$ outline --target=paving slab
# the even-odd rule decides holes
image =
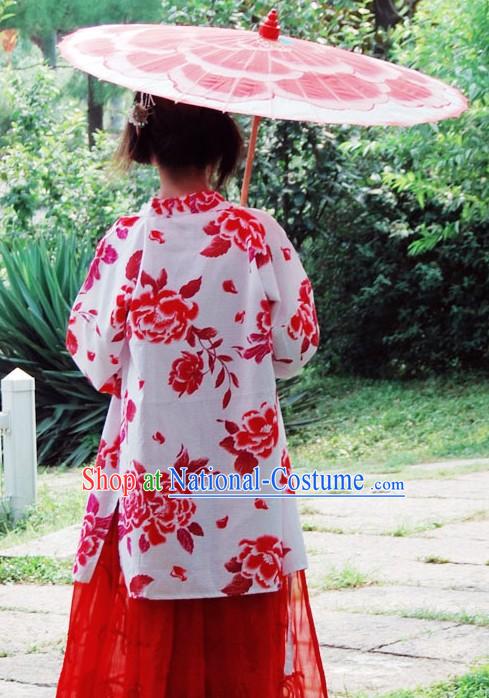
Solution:
[[[366,651],[372,651],[386,645],[390,646],[396,643],[453,627],[457,623],[444,621],[436,621],[378,615],[370,615],[366,613],[329,612],[316,613],[316,626],[320,643],[325,646]],[[314,610],[319,611],[321,607],[315,605],[312,599],[311,604]]]
[[[72,591],[72,585],[45,585],[23,584],[5,584],[0,586],[0,610],[14,610],[32,612],[43,614],[47,614],[52,613],[60,615],[68,615],[71,603]]]
[[[471,458],[469,459],[455,459],[447,461],[437,461],[421,463],[409,466],[408,465],[407,472],[411,475],[416,475],[416,473],[435,473],[440,470],[446,472],[463,470],[465,468],[477,468],[485,466],[489,469],[489,458]]]
[[[349,555],[365,561],[375,560],[378,565],[388,566],[393,557],[400,557],[404,560],[419,561],[433,556],[447,560],[451,563],[481,565],[485,566],[489,558],[489,537],[484,541],[477,538],[473,539],[467,535],[462,537],[463,524],[459,528],[459,536],[408,536],[392,537],[367,534],[336,534],[317,531],[305,531],[304,536],[312,554],[323,554],[334,557],[341,556],[345,558]]]
[[[55,698],[55,688],[35,686],[27,684],[18,683],[17,681],[6,681],[0,680],[0,698]]]
[[[81,524],[74,524],[31,541],[0,550],[0,555],[5,556],[46,556],[59,559],[74,558],[81,528]]]
[[[314,500],[309,506],[319,511],[316,515],[302,514],[303,523],[335,532],[338,528],[344,533],[366,533],[391,535],[400,529],[411,535],[417,535],[418,531],[427,530],[468,519],[475,516],[489,518],[487,499],[456,499],[458,500],[412,498],[408,496],[404,499],[371,498],[367,499],[342,498]]]
[[[346,533],[365,533],[384,534],[403,528],[416,534],[416,528],[427,527],[437,524],[445,525],[475,516],[489,520],[489,501],[487,495],[489,476],[487,472],[476,472],[464,474],[452,479],[436,480],[413,480],[405,481],[405,498],[358,498],[352,497],[310,498],[298,500],[304,522],[330,529],[340,528]],[[396,475],[382,479],[397,480]]]
[[[452,540],[464,542],[472,546],[475,543],[481,543],[487,547],[487,558],[489,561],[489,518],[483,520],[460,522],[448,524],[440,528],[433,529],[416,534],[417,538],[442,539],[448,538]],[[488,479],[488,493],[489,491],[489,477]]]
[[[364,691],[367,698],[377,698],[379,694],[390,691],[423,687],[464,673],[470,669],[465,663],[434,659],[425,659],[383,654],[379,652],[366,652],[326,647],[321,647],[321,651],[330,698],[350,698],[353,692]]]
[[[409,493],[411,497],[422,498],[431,498],[456,500],[464,498],[478,500],[485,500],[485,509],[488,506],[487,497],[484,497],[484,490],[480,489],[487,483],[487,472],[474,472],[455,475],[451,478],[437,479],[432,479],[408,480]]]
[[[388,613],[393,615],[407,613],[441,613],[456,614],[465,613],[473,616],[480,615],[489,618],[489,594],[485,591],[470,590],[466,591],[453,590],[427,586],[387,585],[380,588],[373,586],[354,589],[333,590],[311,595],[311,605],[316,618],[320,619],[322,615],[333,611],[368,612],[374,614]]]
[[[468,663],[474,660],[485,661],[489,660],[489,628],[458,624],[450,627],[430,629],[427,633],[400,641],[389,643],[372,651],[408,656],[448,660],[456,662],[462,661]]]
[[[33,687],[55,689],[61,669],[63,658],[62,652],[52,652],[21,653],[6,657],[0,657],[0,680],[6,682],[14,682],[24,685],[26,689]]]
[[[66,634],[67,620],[65,615],[39,613],[16,611],[0,611],[0,626],[2,630],[0,634],[0,655],[5,654],[9,655],[23,651],[27,651],[33,647],[41,648],[46,645],[51,645],[56,642],[63,642]]]
[[[345,566],[350,566],[364,575],[367,582],[376,582],[389,585],[396,584],[434,587],[445,589],[489,591],[489,566],[477,565],[445,564],[434,564],[405,560],[398,556],[392,556],[388,569],[373,558],[369,561],[364,561],[346,552],[344,556],[338,555],[315,555],[309,557],[310,582],[312,586],[323,591],[327,590],[328,577],[334,567],[340,570]],[[379,595],[381,593],[381,586],[377,586]]]

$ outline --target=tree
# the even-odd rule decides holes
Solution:
[[[17,28],[23,35],[28,37],[41,51],[45,60],[50,67],[55,68],[57,64],[56,45],[59,39],[80,27],[111,23],[146,22],[160,21],[161,17],[161,0],[141,0],[136,4],[130,0],[101,0],[97,2],[87,2],[87,0],[76,0],[68,4],[60,3],[56,0],[18,0],[5,26]],[[102,83],[95,78],[83,76],[81,85],[79,75],[75,75],[67,88],[85,96],[87,103],[89,144],[93,145],[93,135],[96,130],[103,128],[103,111],[106,100],[114,94],[114,88]]]
[[[374,0],[374,12],[376,28],[381,27],[385,29],[395,25],[401,18],[401,16],[398,12],[392,0]]]

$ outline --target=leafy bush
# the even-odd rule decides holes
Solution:
[[[469,3],[454,3],[449,0],[434,0],[429,3],[420,3],[413,20],[398,24],[392,34],[391,60],[425,72],[458,87],[469,98],[470,106],[459,118],[402,129],[379,128],[359,131],[351,141],[343,146],[357,161],[369,156],[384,164],[380,171],[382,182],[395,192],[407,195],[416,202],[419,211],[412,222],[410,251],[416,253],[431,249],[441,241],[481,226],[486,230],[489,217],[489,154],[486,135],[489,129],[489,15],[486,0],[475,0]]]
[[[489,303],[488,152],[485,133],[489,130],[488,90],[489,84],[487,32],[489,28],[485,0],[459,4],[443,0],[420,4],[412,23],[399,24],[391,35],[391,58],[458,85],[471,99],[470,109],[457,119],[407,128],[351,128],[343,142],[338,144],[337,167],[340,176],[332,193],[332,204],[321,221],[321,235],[312,244],[306,244],[307,258],[319,297],[322,332],[321,350],[330,368],[370,375],[394,375],[411,376],[455,369],[473,368],[487,370]]]
[[[468,230],[419,256],[408,255],[409,237],[404,233],[409,224],[409,213],[403,212],[398,199],[384,186],[345,189],[341,204],[336,204],[329,217],[327,232],[306,247],[308,263],[317,299],[322,335],[320,350],[331,369],[373,376],[420,376],[435,372],[471,368],[487,370],[489,354],[487,331],[489,320],[489,236],[481,229]]]
[[[11,68],[4,69],[1,74],[2,97],[5,101],[4,110],[8,112],[0,137],[0,206],[1,216],[0,237],[9,238],[23,236],[33,240],[55,240],[59,232],[75,234],[81,241],[87,239],[94,243],[104,233],[117,217],[137,208],[158,180],[152,168],[141,168],[132,176],[119,177],[110,167],[110,158],[114,148],[114,137],[100,130],[96,135],[96,147],[89,150],[86,131],[86,116],[73,100],[66,99],[53,70],[41,65],[27,78]]]

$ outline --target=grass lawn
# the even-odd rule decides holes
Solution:
[[[422,462],[439,461],[457,458],[489,457],[489,380],[471,375],[464,377],[408,381],[378,380],[330,376],[309,378],[312,384],[320,380],[321,393],[317,406],[322,421],[289,436],[292,463],[298,469],[358,469],[364,471],[400,472],[406,466]]]
[[[42,556],[25,556],[21,557],[0,557],[0,584],[12,583],[53,584],[72,584],[71,571],[73,561],[69,559],[58,560]]]
[[[82,520],[87,493],[82,490],[82,474],[81,469],[67,468],[50,468],[39,466],[38,471],[38,505],[23,519],[14,524],[4,519],[0,519],[0,548],[6,548],[33,539],[81,521]]]

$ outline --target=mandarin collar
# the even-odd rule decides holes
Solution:
[[[150,200],[150,208],[153,213],[167,217],[189,213],[197,213],[207,211],[217,206],[225,200],[224,196],[214,189],[204,189],[179,196],[163,198],[157,195],[153,195]]]

